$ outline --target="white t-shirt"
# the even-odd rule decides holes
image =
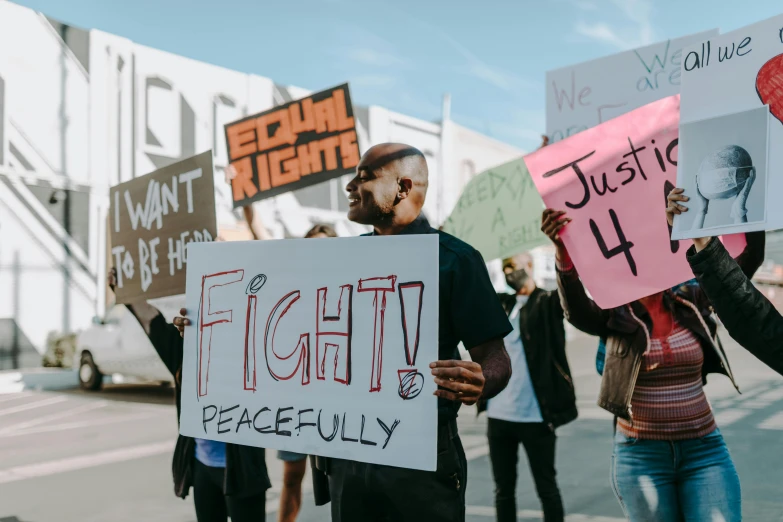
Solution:
[[[505,421],[530,423],[543,421],[538,402],[532,385],[519,327],[519,311],[527,303],[528,297],[517,295],[517,303],[508,317],[514,329],[504,339],[505,346],[511,361],[512,375],[506,388],[495,397],[489,400],[487,412],[488,417]]]

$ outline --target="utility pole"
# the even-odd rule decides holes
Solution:
[[[450,119],[451,105],[451,97],[449,93],[444,93],[442,100],[442,110],[440,140],[439,155],[439,161],[438,186],[436,202],[437,213],[436,218],[439,227],[446,218],[443,214],[445,187],[447,176],[447,172],[446,163],[450,153],[448,127],[448,123]]]

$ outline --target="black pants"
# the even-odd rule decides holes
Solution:
[[[225,468],[209,467],[196,460],[193,480],[195,508],[198,522],[227,522],[227,517],[231,517],[232,522],[260,522],[265,520],[265,492],[253,496],[243,497],[225,496],[223,492],[225,472]]]
[[[465,493],[467,477],[467,463],[464,451],[456,429],[456,421],[439,428],[437,470],[433,472],[415,470],[336,459],[328,459],[329,464],[328,474],[331,497],[332,522],[465,522]]]
[[[513,522],[517,520],[516,511],[516,492],[518,451],[520,443],[524,446],[538,495],[542,505],[545,522],[561,522],[565,519],[562,501],[556,480],[555,459],[556,435],[545,423],[517,423],[489,418],[488,423],[488,433],[490,456],[495,484],[495,502],[498,522]]]

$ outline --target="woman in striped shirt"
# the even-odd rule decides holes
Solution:
[[[716,335],[716,325],[711,316],[710,305],[697,285],[684,285],[675,291],[665,291],[611,310],[602,310],[587,295],[559,235],[560,230],[571,220],[563,212],[546,209],[542,221],[542,229],[555,243],[559,291],[566,318],[577,328],[589,334],[606,338],[606,356],[598,405],[615,415],[617,422],[611,472],[613,490],[630,521],[649,522],[709,521],[736,522],[741,520],[741,499],[739,478],[703,390],[707,373],[721,373],[733,379],[728,363]],[[746,264],[759,264],[763,258],[763,240],[747,233],[748,246],[741,256]]]

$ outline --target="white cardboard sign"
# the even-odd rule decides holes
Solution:
[[[737,131],[764,147],[763,140],[769,143],[766,161],[766,222],[754,230],[773,230],[783,228],[783,207],[770,199],[783,193],[783,123],[783,14],[729,33],[707,39],[703,42],[687,47],[683,52],[683,63],[681,97],[681,130],[697,122],[710,119],[727,121],[733,114],[759,112],[765,105],[769,105],[768,131],[765,135],[749,124]],[[681,142],[679,155],[688,155],[690,147],[687,142]],[[687,171],[679,170],[678,185],[686,182]],[[729,144],[715,142],[716,147]]]
[[[186,330],[183,359],[181,433],[191,437],[430,471],[436,470],[437,434],[437,400],[429,363],[437,360],[439,280],[438,235],[420,235],[189,244],[186,301],[194,326]]]
[[[683,46],[699,42],[719,33],[717,29],[662,42],[547,72],[546,77],[546,130],[551,142],[556,142],[611,119],[653,102],[679,93]]]
[[[677,177],[677,186],[684,189],[684,195],[691,199],[686,203],[689,211],[675,217],[672,232],[672,239],[677,240],[757,231],[766,229],[768,209],[774,206],[768,199],[770,195],[767,189],[768,171],[768,143],[769,113],[768,106],[764,105],[748,111],[687,123],[680,125]]]

